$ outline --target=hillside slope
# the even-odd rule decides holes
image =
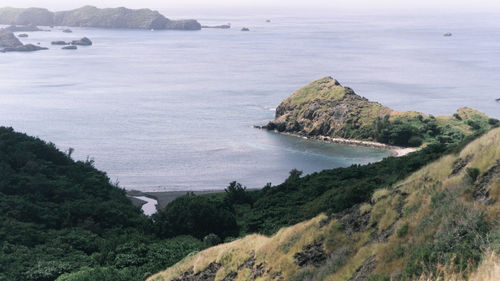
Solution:
[[[460,141],[474,129],[490,125],[495,125],[498,121],[470,108],[461,108],[452,116],[444,116],[436,117],[413,111],[403,112],[397,112],[376,102],[372,102],[358,95],[350,88],[342,86],[339,82],[331,77],[323,77],[295,91],[277,107],[275,120],[268,123],[264,128],[284,132],[322,139],[326,137],[354,139],[358,140],[377,141],[385,144],[417,147],[423,144],[435,142],[447,143]]]
[[[181,237],[169,239],[159,239],[152,231],[152,222],[136,207],[131,204],[124,191],[110,182],[106,174],[94,168],[92,159],[83,162],[71,160],[71,150],[64,154],[53,145],[14,131],[10,128],[0,127],[0,281],[51,281],[64,274],[74,273],[77,277],[63,276],[63,280],[112,280],[109,276],[119,276],[120,281],[135,281],[175,263],[192,251],[204,248],[202,242],[191,237]]]
[[[320,215],[310,220],[282,229],[271,237],[254,234],[232,242],[213,247],[188,257],[165,271],[152,276],[148,280],[334,280],[404,280],[421,277],[431,279],[437,273],[447,276],[463,277],[474,271],[488,249],[500,251],[500,228],[498,224],[500,215],[500,128],[496,128],[470,143],[459,152],[444,156],[419,170],[391,187],[376,191],[369,201],[329,216]],[[493,264],[498,271],[498,261],[492,256],[472,276],[481,280],[495,280],[492,272],[484,267]]]

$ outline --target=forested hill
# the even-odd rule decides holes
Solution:
[[[0,127],[0,280],[13,281],[37,280],[42,281],[54,280],[65,272],[77,272],[79,277],[85,280],[141,280],[149,274],[174,263],[189,253],[203,248],[201,241],[188,237],[159,240],[151,230],[151,221],[141,213],[140,209],[132,205],[122,189],[110,183],[106,174],[95,169],[92,161],[78,162],[73,161],[68,154],[58,151],[54,145],[26,135],[14,132],[11,128]]]

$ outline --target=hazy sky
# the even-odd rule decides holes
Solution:
[[[68,9],[75,8],[85,5],[94,5],[100,7],[114,7],[123,6],[133,8],[148,8],[160,10],[165,12],[169,10],[173,12],[180,11],[184,13],[191,10],[197,13],[201,11],[215,11],[218,9],[223,9],[227,11],[232,9],[236,12],[240,13],[246,10],[266,10],[270,13],[275,13],[281,10],[298,10],[302,9],[324,11],[336,11],[340,10],[351,11],[411,11],[415,12],[422,11],[479,11],[500,12],[500,0],[165,0],[90,0],[0,0],[0,6],[25,7],[45,7],[54,10]]]

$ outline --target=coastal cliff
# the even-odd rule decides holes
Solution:
[[[58,26],[83,27],[110,28],[147,29],[166,30],[201,30],[201,25],[195,20],[170,20],[158,12],[148,9],[128,9],[123,7],[102,9],[92,6],[85,6],[74,10],[54,12],[41,8],[29,8],[25,9],[11,8],[0,8],[0,24],[27,25]]]
[[[342,86],[339,82],[331,77],[323,77],[295,91],[277,107],[275,119],[262,128],[321,139],[325,137],[332,138],[341,138],[368,141],[374,141],[391,145],[418,147],[426,143],[437,142],[447,143],[459,141],[476,129],[494,125],[499,121],[490,118],[476,110],[468,108],[461,108],[452,116],[442,116],[436,117],[413,111],[403,112],[398,112],[380,104],[369,100],[356,94],[351,88]]]

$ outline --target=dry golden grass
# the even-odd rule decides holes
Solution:
[[[363,203],[360,207],[360,212],[362,215],[367,213],[371,211],[372,207],[369,203]]]
[[[421,169],[392,187],[375,191],[371,202],[360,205],[360,214],[370,213],[370,227],[366,231],[347,236],[338,221],[331,220],[328,225],[319,228],[319,222],[327,217],[322,215],[308,221],[282,229],[272,237],[253,234],[232,242],[214,247],[188,257],[165,271],[151,277],[147,280],[161,280],[168,281],[191,269],[198,272],[204,269],[212,262],[221,263],[221,270],[217,273],[216,280],[222,280],[229,272],[234,271],[250,257],[251,253],[255,253],[256,265],[265,261],[270,272],[266,272],[259,280],[273,280],[272,274],[280,271],[285,281],[291,278],[300,270],[293,260],[293,254],[302,251],[304,246],[319,240],[324,240],[324,248],[328,255],[341,247],[349,247],[350,253],[345,256],[345,263],[322,280],[349,280],[360,266],[370,257],[375,255],[377,260],[375,273],[386,274],[400,270],[405,262],[405,255],[395,256],[398,247],[417,244],[425,240],[426,234],[436,231],[437,226],[427,226],[422,229],[420,224],[433,213],[432,196],[443,191],[453,195],[453,199],[472,209],[483,210],[491,222],[500,217],[500,178],[494,179],[489,185],[490,197],[494,199],[494,203],[486,206],[476,203],[467,197],[467,191],[472,185],[465,172],[467,167],[475,167],[484,172],[491,168],[500,158],[500,127],[471,143],[459,154],[445,156]],[[498,257],[490,252],[468,280],[483,280],[487,281],[500,280],[500,263]],[[433,276],[422,276],[419,280],[453,280],[462,281],[461,275],[445,267],[438,267],[437,278]],[[408,223],[407,233],[398,237],[395,232],[385,241],[373,241],[373,236],[395,223],[395,230]],[[457,175],[450,176],[453,164],[459,158],[465,159],[469,154],[473,157],[469,164]],[[238,271],[238,280],[248,280],[251,272],[247,269]],[[402,213],[399,213],[397,207],[403,205]],[[405,193],[406,197],[402,198],[401,193]],[[399,188],[399,193],[393,190]]]
[[[254,253],[257,264],[265,262],[267,266],[273,272],[265,273],[280,272],[285,279],[290,278],[298,269],[293,260],[293,255],[302,250],[304,246],[324,238],[327,231],[332,228],[335,222],[333,221],[327,226],[320,229],[319,222],[327,217],[325,215],[321,215],[308,221],[300,223],[291,227],[284,228],[274,235],[270,237],[254,234],[242,238],[229,243],[223,244],[207,249],[192,256],[191,255],[165,271],[152,276],[146,280],[157,280],[168,281],[191,269],[196,273],[205,269],[210,263],[215,262],[221,264],[221,268],[217,273],[215,280],[221,280],[231,272],[236,270]],[[245,280],[244,276],[250,274],[250,272],[239,274],[238,280]],[[262,277],[266,280],[267,275]]]
[[[486,254],[484,259],[477,269],[471,274],[470,274],[469,278],[464,278],[462,274],[455,272],[448,267],[444,266],[439,267],[439,271],[433,275],[427,276],[424,275],[419,278],[418,281],[480,281],[496,281],[500,280],[500,258],[494,252],[490,252]]]

